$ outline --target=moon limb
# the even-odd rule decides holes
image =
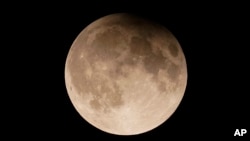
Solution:
[[[146,132],[155,128],[168,119],[178,106],[181,100],[185,90],[187,77],[185,57],[178,42],[170,32],[165,29],[163,33],[158,26],[151,27],[147,22],[122,14],[114,14],[100,19],[91,24],[81,32],[72,45],[67,58],[65,68],[65,75],[66,87],[70,98],[74,106],[83,118],[91,124],[99,129],[113,134],[128,135]],[[154,29],[145,33],[147,35],[138,34],[142,29],[132,23],[143,22],[145,26]],[[128,22],[121,22],[118,20],[123,20]]]

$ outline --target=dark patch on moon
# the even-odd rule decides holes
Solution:
[[[124,59],[122,64],[122,61],[120,64],[126,65],[125,64],[130,66],[131,67],[135,67],[137,64],[139,59],[138,56],[133,56],[134,55],[126,57],[125,61]],[[132,58],[134,57],[134,59]]]
[[[179,52],[178,45],[175,43],[173,43],[173,40],[169,45],[168,47],[171,55],[174,57],[177,57]]]
[[[129,45],[130,47],[130,52],[135,55],[138,56],[146,56],[150,54],[151,52],[150,43],[146,40],[142,38],[134,36],[135,37],[132,37]]]
[[[160,92],[166,92],[166,83],[162,81],[160,81],[158,85],[158,90],[159,88]]]
[[[117,77],[121,76],[125,78],[127,78],[129,74],[128,73],[128,72],[123,71],[122,68],[123,67],[126,65],[125,61],[121,62],[115,63],[117,64],[113,67],[109,69],[109,77],[112,78],[119,78]]]
[[[176,81],[178,77],[178,76],[180,73],[180,67],[173,63],[170,63],[168,68],[167,69],[168,75],[169,73],[169,77],[172,81]]]
[[[152,52],[150,55],[151,56],[146,56],[144,60],[144,66],[147,72],[148,72],[154,75],[157,75],[160,69],[165,69],[167,67],[166,58],[161,54],[159,54],[157,55]]]
[[[179,67],[172,62],[168,57],[164,56],[162,51],[165,51],[159,49],[162,48],[167,47],[170,53],[173,57],[177,57],[179,52],[177,44],[171,43],[174,41],[173,37],[169,37],[167,36],[171,36],[169,32],[167,30],[166,33],[168,34],[163,34],[167,39],[163,41],[160,48],[151,45],[151,43],[147,40],[154,35],[152,34],[147,34],[147,32],[143,32],[143,37],[141,33],[137,36],[133,36],[129,45],[130,47],[130,52],[133,56],[134,57],[138,58],[140,56],[144,58],[142,59],[144,68],[148,73],[153,74],[152,81],[153,81],[158,84],[158,89],[162,92],[166,92],[166,83],[162,81],[159,82],[158,78],[157,76],[160,70],[163,70],[167,74],[168,72],[169,79],[171,79],[175,83],[177,79],[180,71],[180,67]],[[133,66],[130,67],[133,67],[136,62],[131,59],[127,58],[125,64],[131,64],[128,62],[132,62]],[[168,42],[168,38],[171,38],[170,42],[169,40]],[[148,35],[150,36],[145,36]]]
[[[116,48],[119,47],[120,44],[124,44],[125,40],[123,35],[117,30],[113,28],[105,30],[103,33],[98,33],[92,43],[91,48],[89,48],[89,57],[94,56],[98,57],[97,58],[96,60],[100,60],[104,61],[106,60],[115,59],[120,56],[121,52],[118,52]]]

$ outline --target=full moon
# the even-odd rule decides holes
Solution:
[[[152,21],[134,15],[123,13],[118,13],[105,16],[95,21],[82,30],[73,43],[67,55],[65,67],[65,78],[66,88],[70,99],[76,111],[80,114],[82,118],[95,127],[107,133],[119,135],[133,135],[147,132],[156,128],[167,120],[175,111],[183,98],[187,82],[187,69],[185,57],[182,49],[179,43],[173,34],[168,29],[161,25]]]

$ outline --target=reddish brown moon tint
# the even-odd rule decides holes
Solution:
[[[185,57],[181,47],[174,35],[163,26],[136,16],[122,13],[105,16],[88,25],[77,37],[70,48],[66,61],[65,70],[65,81],[68,94],[71,101],[78,113],[88,122],[95,127],[105,132],[120,135],[133,135],[147,132],[157,127],[163,123],[175,112],[183,97],[186,88],[187,80],[187,70]]]

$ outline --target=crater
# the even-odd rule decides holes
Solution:
[[[177,57],[179,52],[178,46],[177,43],[171,42],[168,46],[168,48],[170,52],[170,53],[173,57]]]
[[[92,93],[93,98],[89,103],[92,109],[106,113],[110,111],[111,108],[117,108],[123,105],[124,103],[123,99],[122,98],[122,92],[117,84],[113,82],[111,87],[106,83],[103,81],[98,89],[97,93]]]

